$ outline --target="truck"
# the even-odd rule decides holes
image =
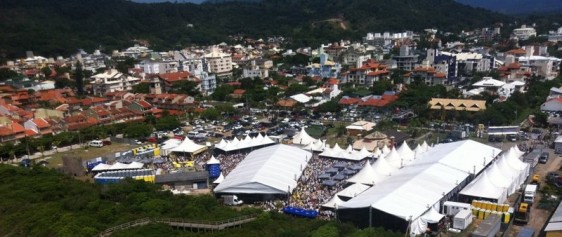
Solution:
[[[226,195],[222,196],[225,205],[232,206],[240,205],[243,204],[243,201],[238,199],[239,198],[235,195]]]
[[[530,206],[534,202],[538,186],[535,184],[527,184],[524,191],[523,202],[529,204]]]
[[[530,211],[528,203],[523,202],[521,203],[520,203],[519,207],[514,213],[514,223],[525,224],[529,221],[530,215]]]

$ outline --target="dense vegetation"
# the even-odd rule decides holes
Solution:
[[[0,36],[0,55],[9,58],[23,55],[26,49],[50,56],[73,54],[79,47],[88,50],[99,48],[107,50],[124,48],[131,45],[137,40],[148,40],[154,49],[160,50],[184,47],[192,43],[209,44],[227,41],[229,35],[241,34],[256,37],[264,37],[272,35],[284,35],[292,38],[295,44],[316,46],[321,42],[352,38],[357,39],[369,31],[399,30],[421,30],[425,28],[437,27],[441,30],[454,31],[466,30],[488,25],[505,19],[504,16],[462,5],[451,0],[359,0],[355,1],[333,0],[266,0],[258,3],[246,2],[233,2],[199,5],[183,3],[140,4],[122,0],[4,0],[0,9],[0,28],[3,32]]]
[[[255,209],[243,209],[239,211],[221,206],[213,196],[175,196],[168,192],[160,191],[156,185],[140,181],[128,180],[116,185],[101,186],[76,180],[75,179],[41,167],[34,167],[30,169],[5,165],[0,165],[0,192],[3,196],[0,200],[0,236],[55,236],[66,237],[94,236],[111,226],[145,217],[164,217],[183,218],[189,220],[220,220],[255,213],[260,213],[257,221],[246,225],[239,229],[232,229],[217,233],[196,233],[177,231],[163,225],[151,225],[118,233],[114,236],[292,236],[375,236],[401,236],[402,234],[388,232],[378,229],[371,229],[359,231],[349,224],[296,218],[276,213],[263,213]]]

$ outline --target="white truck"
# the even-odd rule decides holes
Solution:
[[[232,206],[239,205],[243,204],[243,201],[238,199],[239,198],[235,195],[226,195],[222,196],[225,205]]]
[[[529,203],[527,204],[532,205],[535,199],[538,186],[535,184],[529,184],[525,187],[523,200],[525,203]]]

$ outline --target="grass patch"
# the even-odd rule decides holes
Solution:
[[[112,145],[106,146],[99,148],[94,147],[84,148],[79,148],[63,152],[59,152],[50,156],[45,159],[49,162],[47,166],[51,168],[57,168],[62,167],[62,156],[69,156],[76,157],[82,160],[85,160],[107,155],[112,153],[125,151],[142,145],[134,145],[119,143],[113,143]]]
[[[321,137],[324,132],[325,128],[324,126],[317,125],[313,125],[311,126],[310,126],[305,129],[308,134],[313,137],[317,139]]]

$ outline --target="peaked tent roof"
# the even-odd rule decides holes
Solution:
[[[221,172],[219,177],[214,181],[213,180],[213,184],[219,184],[224,180],[224,176],[222,172]]]
[[[197,144],[188,138],[186,137],[182,142],[181,144],[171,150],[174,152],[180,152],[196,154],[200,153],[206,150],[207,148],[206,146]]]
[[[220,164],[220,161],[213,156],[211,156],[211,157],[207,162],[206,164],[208,165],[213,164]]]
[[[335,196],[347,197],[352,198],[358,195],[368,189],[371,186],[359,183],[356,183],[349,186],[336,194]]]
[[[215,189],[215,193],[236,193],[259,194],[286,194],[294,189],[297,185],[297,181],[308,164],[309,159],[311,158],[312,154],[299,148],[281,144],[258,149],[248,154],[244,160],[232,171],[225,178]]]
[[[334,196],[331,200],[321,206],[324,207],[329,208],[338,209],[338,207],[345,201],[343,201],[336,195],[334,195]]]
[[[306,132],[304,126],[299,133],[294,136],[292,141],[294,145],[295,144],[302,145],[307,145],[318,140],[312,137]]]
[[[506,190],[501,188],[494,185],[488,176],[487,172],[483,172],[483,173],[461,190],[460,194],[468,196],[484,198],[489,199],[495,199],[498,203],[502,203],[506,200],[507,196]]]
[[[347,182],[354,183],[358,183],[370,185],[373,185],[373,180],[375,179],[376,175],[371,165],[370,166],[370,162],[366,162],[364,167],[356,174],[352,177],[347,180]]]

